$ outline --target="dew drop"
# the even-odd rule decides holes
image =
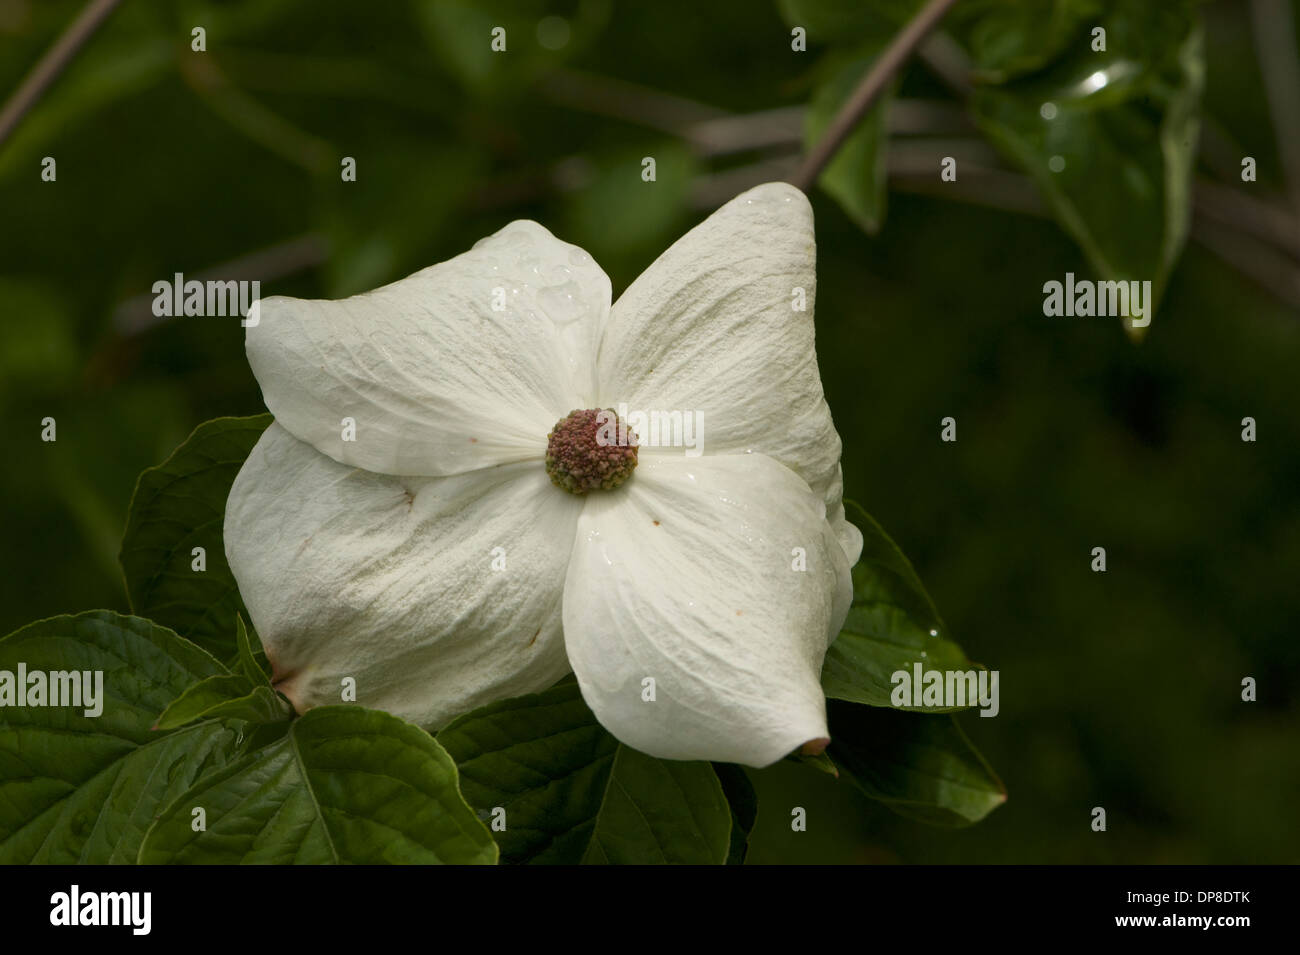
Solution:
[[[567,324],[580,318],[585,310],[585,306],[580,297],[581,290],[577,283],[569,281],[537,290],[536,297],[544,312],[553,322],[560,325]]]

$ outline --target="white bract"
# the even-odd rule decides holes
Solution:
[[[815,752],[829,736],[819,678],[825,652],[846,618],[862,535],[843,518],[839,436],[824,398],[814,348],[815,245],[811,207],[798,189],[774,182],[740,195],[674,244],[611,306],[611,282],[589,256],[532,221],[516,221],[461,255],[375,291],[338,301],[264,299],[259,323],[247,329],[248,357],[274,419],[234,482],[225,516],[226,555],[275,671],[276,685],[299,709],[339,702],[346,679],[355,680],[357,701],[434,729],[479,705],[548,688],[572,669],[595,717],[619,740],[652,756],[768,765],[803,745]],[[612,408],[695,410],[709,426],[703,456],[686,456],[680,447],[641,447],[635,472],[621,487],[574,495],[551,484],[543,464],[549,431],[572,410]],[[791,307],[803,288],[807,310]]]

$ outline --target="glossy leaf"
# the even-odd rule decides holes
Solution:
[[[21,662],[28,671],[101,671],[103,678],[100,716],[85,716],[85,706],[0,707],[0,863],[106,864],[134,861],[140,841],[156,813],[203,775],[226,764],[234,755],[237,734],[217,723],[203,723],[172,734],[151,729],[158,714],[191,683],[220,675],[224,669],[207,653],[168,630],[140,618],[96,611],[35,622],[0,639],[0,671],[16,673]]]
[[[846,623],[827,653],[821,677],[826,696],[876,706],[892,706],[893,674],[901,670],[912,674],[915,664],[920,663],[925,671],[983,669],[970,662],[957,644],[946,637],[947,629],[910,563],[884,531],[860,506],[850,501],[845,503],[847,518],[862,531],[864,542],[861,558],[853,570],[854,598]],[[912,708],[916,711],[943,712],[951,708]]]
[[[730,848],[730,809],[719,782],[709,763],[660,760],[620,744],[615,757],[590,842],[582,860],[584,864],[714,863],[725,862]]]
[[[824,752],[814,756],[806,756],[797,752],[786,758],[792,761],[816,770],[827,775],[838,778],[839,772],[832,759]]]
[[[596,722],[575,684],[569,682],[542,693],[487,705],[451,723],[437,737],[461,768],[464,795],[483,815],[504,808],[506,829],[495,833],[505,861],[519,863],[723,863],[730,846],[731,811],[712,767],[707,763],[658,760],[621,745]]]
[[[726,861],[728,865],[743,864],[748,853],[749,839],[757,819],[758,805],[757,794],[744,768],[735,764],[723,763],[714,763],[713,768],[721,785],[731,811],[731,824],[730,843]]]
[[[1064,53],[1069,45],[1083,37],[1083,42],[1090,41],[1090,31],[1103,11],[1105,0],[966,0],[954,6],[944,21],[944,28],[956,35],[971,55],[976,79],[985,82],[1000,82],[1041,69]]]
[[[236,644],[237,650],[236,671],[244,676],[255,686],[271,687],[270,668],[266,661],[265,654],[255,634],[251,634],[244,622],[242,615],[236,615]]]
[[[1198,106],[1204,75],[1200,26],[1187,3],[1150,4],[1113,1],[1099,23],[1107,32],[1107,51],[1093,52],[1086,29],[1070,45],[1068,54],[1049,68],[1020,81],[978,89],[972,100],[973,115],[990,140],[1034,179],[1060,224],[1075,238],[1102,280],[1149,281],[1157,299],[1186,239],[1190,217],[1191,185],[1199,129]],[[1130,332],[1142,328],[1130,320],[1123,323]]]
[[[267,686],[255,686],[241,674],[229,674],[209,678],[191,687],[158,718],[158,729],[173,729],[201,719],[234,719],[259,724],[291,719],[292,710],[288,703]]]
[[[869,797],[880,801],[899,814],[933,825],[959,827],[978,822],[1007,799],[1002,782],[966,738],[953,716],[910,713],[828,700],[828,712],[832,741],[829,750],[843,777],[849,779]]]
[[[236,615],[247,614],[226,560],[222,529],[226,501],[231,485],[251,449],[273,418],[268,414],[244,418],[219,418],[200,425],[164,463],[141,473],[130,507],[120,556],[132,609],[173,629],[226,661],[236,654]],[[203,547],[207,569],[194,571],[194,547]]]
[[[869,234],[876,234],[885,216],[887,187],[888,111],[897,84],[891,84],[872,108],[855,126],[818,179],[818,185],[834,198],[849,217]],[[834,59],[827,80],[818,87],[811,100],[805,124],[805,145],[810,148],[823,137],[827,128],[874,62],[876,56],[872,53]]]
[[[497,849],[488,832],[459,795],[456,766],[440,745],[424,731],[383,712],[342,705],[315,708],[291,724],[286,736],[205,778],[174,802],[149,831],[140,852],[140,863],[459,864],[496,862]],[[204,809],[206,829],[193,831],[194,809]]]

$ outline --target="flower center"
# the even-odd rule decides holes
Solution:
[[[546,470],[553,484],[569,493],[580,495],[596,489],[612,490],[627,481],[636,467],[638,438],[618,417],[612,409],[587,409],[573,411],[556,423],[549,435],[545,461]]]

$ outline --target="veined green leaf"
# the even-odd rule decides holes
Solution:
[[[236,615],[236,637],[237,653],[236,670],[257,686],[271,687],[269,665],[264,665],[266,660],[260,642],[255,635],[251,635],[241,615]],[[256,649],[253,642],[257,643]]]
[[[148,832],[139,853],[140,863],[257,864],[491,864],[497,860],[497,848],[486,828],[460,796],[456,765],[430,734],[389,714],[350,705],[317,707],[292,723],[284,737],[208,776],[171,803]],[[206,828],[195,832],[196,810],[202,810]]]
[[[575,685],[570,682],[542,693],[492,704],[460,717],[437,736],[461,768],[464,796],[484,815],[503,808],[505,829],[495,832],[505,861],[519,863],[677,863],[720,864],[728,858],[731,833],[731,811],[717,775],[708,763],[659,760],[620,744],[597,723]]]
[[[713,768],[718,778],[731,811],[731,828],[730,845],[726,861],[728,865],[743,864],[748,853],[749,839],[757,819],[758,803],[757,794],[744,768],[736,764],[722,763],[713,763]]]
[[[94,702],[100,715],[87,717],[84,697],[81,706],[0,707],[0,863],[133,863],[141,838],[157,812],[203,775],[226,764],[235,753],[236,733],[214,722],[203,723],[173,734],[151,729],[158,714],[193,682],[219,676],[225,671],[210,655],[172,632],[141,618],[96,611],[35,622],[0,639],[0,671],[16,673],[21,663],[28,671],[102,673],[102,696]]]
[[[235,719],[260,724],[291,719],[292,708],[268,686],[254,686],[243,674],[226,674],[208,678],[191,687],[167,708],[158,720],[157,727],[161,729],[173,729],[201,719]]]
[[[933,825],[959,827],[978,822],[1007,799],[1003,783],[965,737],[953,716],[910,713],[831,700],[827,702],[832,741],[829,751],[842,773],[872,799],[877,799],[899,814]]]
[[[1062,227],[1075,239],[1102,280],[1151,283],[1151,298],[1158,299],[1186,240],[1190,219],[1191,185],[1199,131],[1199,101],[1204,78],[1201,28],[1193,8],[1184,0],[1158,4],[1112,0],[1098,24],[1106,30],[1107,50],[1093,51],[1086,29],[1078,34],[1068,54],[1043,71],[1015,82],[977,89],[971,104],[975,119],[993,144],[1030,174]],[[1127,316],[1123,327],[1137,337],[1155,308],[1149,299],[1137,325]]]
[[[1071,43],[1078,41],[1081,34],[1086,39],[1104,10],[1105,0],[966,0],[954,6],[942,26],[953,33],[971,54],[976,80],[988,83],[999,83],[1039,70],[1063,54]]]
[[[909,561],[872,517],[854,502],[845,501],[847,519],[861,530],[864,542],[861,558],[853,570],[854,600],[844,626],[827,653],[822,673],[822,685],[828,697],[877,706],[892,706],[893,674],[904,670],[911,676],[917,663],[925,670],[982,670],[968,660],[958,644],[946,638],[947,629]],[[962,707],[915,707],[916,711],[943,712]]]
[[[273,418],[266,414],[245,418],[220,418],[201,424],[164,463],[141,473],[131,502],[120,557],[132,610],[170,627],[227,661],[236,655],[236,616],[246,613],[225,556],[222,525],[229,490],[246,457]],[[203,548],[204,570],[194,570],[197,546]]]

